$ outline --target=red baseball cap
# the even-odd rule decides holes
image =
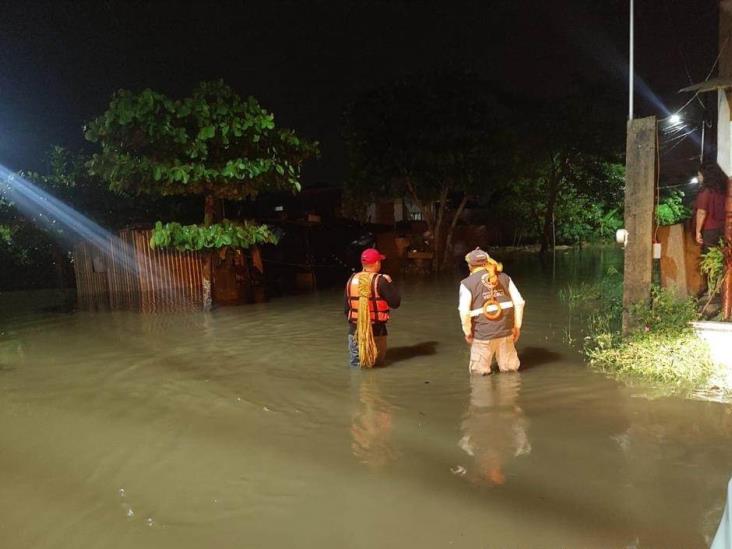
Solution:
[[[361,263],[366,265],[375,263],[382,260],[386,259],[386,257],[380,253],[377,249],[373,248],[368,248],[362,252],[361,257]]]

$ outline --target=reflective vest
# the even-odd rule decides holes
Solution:
[[[378,294],[378,281],[382,275],[375,273],[360,272],[351,276],[347,284],[346,289],[349,307],[348,316],[348,320],[352,322],[356,322],[358,317],[359,291],[359,277],[364,276],[371,277],[370,284],[371,288],[369,300],[370,318],[372,322],[379,322],[384,323],[389,320],[389,304]]]
[[[486,270],[482,269],[473,273],[460,283],[472,293],[472,300],[470,313],[473,320],[474,337],[479,340],[486,340],[504,337],[511,335],[514,324],[514,312],[513,303],[508,292],[511,280],[505,273],[498,273],[498,283],[495,287],[490,283],[489,276]],[[498,318],[490,319],[486,317],[486,304],[493,298],[498,305],[488,305],[488,311],[493,317],[499,306],[502,310],[502,314],[498,315]]]

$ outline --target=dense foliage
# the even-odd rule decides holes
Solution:
[[[189,225],[185,226],[178,223],[156,223],[150,241],[150,246],[154,248],[164,248],[171,247],[181,251],[199,251],[209,249],[217,249],[226,247],[247,248],[259,244],[276,244],[278,239],[267,226],[247,223],[239,224],[224,219],[221,223],[214,224],[207,226]]]
[[[677,224],[689,218],[692,212],[683,202],[684,197],[684,193],[680,191],[672,191],[662,200],[658,204],[655,212],[657,225],[665,226]]]
[[[638,304],[631,312],[639,328],[625,337],[621,337],[622,297],[622,275],[612,271],[600,282],[567,289],[563,294],[565,301],[570,306],[570,317],[583,328],[583,349],[591,365],[614,375],[644,378],[679,385],[696,386],[704,384],[717,369],[711,358],[708,346],[696,336],[689,322],[698,319],[697,304],[695,299],[679,299],[671,291],[653,287],[650,303]]]
[[[263,109],[253,97],[243,99],[222,81],[201,83],[189,98],[173,99],[149,89],[136,93],[122,90],[114,95],[107,111],[88,125],[85,136],[88,140],[101,146],[101,151],[95,154],[89,164],[91,173],[104,178],[113,190],[164,195],[198,195],[229,199],[241,199],[254,196],[264,190],[300,190],[300,168],[303,161],[316,153],[316,145],[300,138],[293,131],[276,127],[273,114]]]
[[[721,244],[710,248],[706,253],[702,254],[700,262],[700,270],[702,275],[706,277],[709,288],[712,289],[712,293],[718,291],[726,273],[726,256],[729,252],[728,248]]]
[[[449,255],[451,236],[458,218],[471,197],[486,197],[506,183],[505,172],[510,166],[506,160],[510,146],[511,135],[506,124],[506,110],[495,98],[488,83],[476,75],[457,72],[415,76],[385,85],[362,96],[349,106],[345,116],[345,135],[350,171],[346,191],[364,207],[373,200],[407,196],[416,205],[434,238],[435,267],[440,268]],[[454,209],[449,208],[454,198]]]
[[[729,262],[728,260],[732,255],[732,248],[728,243],[726,246],[722,240],[719,244],[708,249],[706,253],[702,254],[699,264],[699,268],[702,275],[706,280],[708,291],[708,295],[702,307],[701,311],[703,318],[708,318],[707,311],[712,301],[720,292],[726,276]],[[710,312],[709,317],[715,314]]]
[[[555,244],[575,244],[594,239],[618,225],[623,201],[624,167],[622,163],[624,128],[618,122],[616,98],[603,90],[585,89],[570,90],[564,98],[527,106],[528,116],[518,117],[517,131],[520,137],[515,155],[515,175],[511,190],[495,205],[499,210],[505,208],[513,211],[520,222],[526,225],[527,236],[540,242],[542,250],[548,250]]]
[[[571,245],[594,241],[612,239],[617,229],[623,227],[622,200],[622,189],[625,171],[621,164],[613,162],[600,162],[594,167],[594,173],[577,173],[573,177],[552,183],[549,177],[538,172],[532,177],[522,177],[497,197],[493,210],[497,212],[498,223],[519,237],[513,240],[545,243],[545,249],[556,243]],[[557,187],[553,206],[550,200],[551,189],[556,183]],[[549,234],[545,234],[547,218]]]
[[[190,97],[176,100],[149,89],[137,94],[121,90],[113,96],[108,111],[90,123],[86,131],[87,139],[101,146],[101,152],[96,153],[88,164],[91,173],[103,178],[113,190],[136,194],[169,195],[191,195],[204,197],[203,226],[157,223],[151,244],[159,247],[172,246],[189,251],[231,246],[244,247],[274,240],[267,227],[248,224],[237,225],[226,221],[216,224],[224,212],[220,201],[253,198],[263,191],[300,191],[300,168],[304,161],[317,153],[317,145],[300,138],[291,130],[276,127],[273,115],[261,107],[253,97],[242,98],[221,81],[200,83]]]

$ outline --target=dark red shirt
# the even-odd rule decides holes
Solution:
[[[702,230],[708,230],[721,229],[724,227],[725,215],[725,196],[721,193],[715,190],[709,189],[702,189],[697,196],[695,206],[695,210],[704,210],[707,214],[703,224]]]

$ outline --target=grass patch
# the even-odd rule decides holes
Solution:
[[[581,347],[591,366],[615,376],[623,378],[631,377],[662,382],[668,384],[696,387],[704,385],[717,368],[711,357],[708,345],[697,337],[690,325],[691,321],[698,319],[697,302],[693,299],[679,299],[672,293],[654,286],[649,303],[640,304],[632,309],[631,314],[637,327],[631,334],[621,338],[622,310],[622,275],[613,269],[598,283],[570,287],[560,296],[570,309],[570,316],[567,339],[572,343]],[[579,326],[573,334],[573,326]]]
[[[682,332],[635,335],[629,337],[612,346],[598,346],[587,349],[586,353],[591,365],[609,373],[624,376],[638,377],[671,384],[698,386],[705,384],[715,370],[715,366],[711,359],[708,346],[693,333]]]

